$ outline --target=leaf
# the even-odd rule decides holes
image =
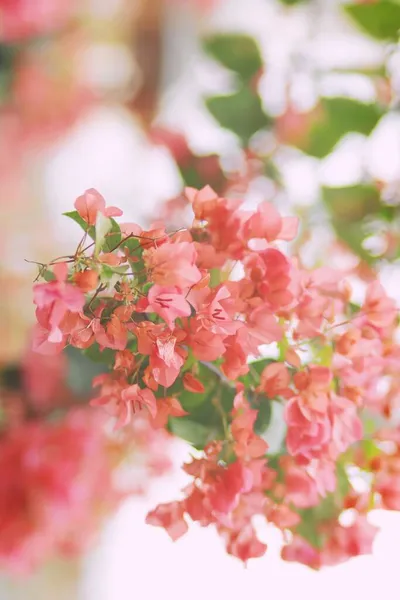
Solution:
[[[243,145],[247,146],[250,139],[257,132],[270,126],[272,121],[270,117],[265,114],[263,110],[261,100],[259,96],[247,87],[243,87],[238,91],[229,95],[210,97],[205,100],[206,105],[209,111],[222,127],[231,131],[239,137]]]
[[[339,505],[342,505],[344,498],[348,495],[351,490],[351,485],[347,473],[343,464],[341,463],[337,463],[336,468],[337,485],[337,489],[335,490],[335,494],[336,500]]]
[[[342,241],[358,256],[368,264],[372,264],[376,259],[368,253],[363,246],[364,241],[366,236],[360,224],[354,223],[348,223],[332,218],[331,223],[338,238]]]
[[[105,252],[112,252],[118,244],[119,245],[122,239],[122,236],[120,228],[117,222],[112,218],[107,219],[111,222],[111,227],[107,233],[105,237],[104,242],[101,249]]]
[[[326,97],[321,99],[321,115],[315,122],[311,129],[307,140],[305,144],[301,149],[307,153],[318,158],[324,158],[331,152],[342,137],[351,132],[355,132],[365,135],[369,135],[375,127],[380,119],[383,115],[382,109],[375,103],[365,103],[352,98],[338,97]]]
[[[93,226],[89,227],[87,223],[82,218],[79,214],[78,211],[71,211],[69,212],[63,213],[63,215],[71,219],[79,225],[84,231],[88,233],[90,237],[94,240],[95,238],[95,229]]]
[[[382,0],[381,2],[358,4],[346,4],[343,7],[346,12],[357,25],[368,34],[378,40],[388,40],[397,41],[400,27],[400,3],[388,0]]]
[[[107,370],[105,366],[98,363],[97,364],[85,353],[78,349],[71,347],[67,347],[65,351],[68,358],[68,365],[67,380],[69,388],[78,395],[84,395],[86,396],[92,394],[92,381],[95,376],[105,372]]]
[[[328,494],[316,507],[300,510],[297,511],[301,518],[301,522],[296,526],[295,531],[311,544],[315,549],[320,549],[324,546],[325,538],[326,537],[319,532],[319,525],[336,518],[341,510],[335,504],[334,494]]]
[[[240,380],[245,386],[245,388],[253,388],[259,385],[259,378],[261,374],[265,367],[273,362],[277,362],[273,359],[267,358],[263,358],[258,360],[250,362],[249,365],[250,369],[248,373],[240,378]]]
[[[303,3],[308,1],[310,0],[279,0],[281,4],[287,5],[288,6],[292,6]]]
[[[361,446],[364,454],[367,459],[368,460],[372,461],[371,460],[381,455],[382,451],[376,444],[373,440],[362,440],[360,443]]]
[[[225,67],[236,73],[239,77],[245,81],[251,80],[263,67],[263,62],[258,44],[253,38],[247,35],[238,33],[230,33],[226,34],[217,34],[206,38],[203,43],[204,50]]]
[[[113,364],[115,356],[115,351],[111,349],[106,348],[102,351],[97,343],[94,343],[88,348],[84,350],[82,354],[93,362],[99,363],[103,363],[109,365]]]
[[[0,379],[1,387],[6,390],[21,390],[23,386],[23,374],[22,370],[19,366],[15,365],[8,365],[1,369],[0,375]]]
[[[180,417],[178,418],[170,417],[168,427],[173,434],[190,443],[196,448],[201,449],[205,447],[209,442],[215,439],[216,431],[206,426],[191,420],[189,417]]]
[[[330,187],[322,187],[322,199],[328,210],[331,216],[331,223],[336,233],[337,237],[341,240],[357,255],[368,263],[374,262],[375,258],[365,249],[363,245],[366,235],[363,229],[362,223],[365,218],[379,213],[381,209],[380,196],[378,190],[373,185],[365,184],[357,184],[359,185],[334,188]]]
[[[257,435],[263,434],[267,429],[270,423],[272,414],[272,404],[270,400],[264,395],[258,396],[259,400],[256,407],[258,411],[257,418],[254,425],[254,430]]]
[[[52,271],[48,269],[45,269],[40,271],[40,276],[47,282],[53,281],[55,280],[55,276],[53,272]]]
[[[105,216],[99,211],[96,218],[95,233],[96,231],[95,240],[95,248],[94,255],[97,257],[105,243],[107,233],[112,229],[112,224],[111,219]]]
[[[358,184],[358,185],[339,187],[322,187],[322,199],[329,211],[336,220],[346,223],[357,223],[364,218],[381,210],[380,194],[375,186],[366,184]]]

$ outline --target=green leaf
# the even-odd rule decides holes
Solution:
[[[338,238],[344,242],[353,252],[368,264],[372,264],[375,260],[375,258],[369,254],[363,246],[364,241],[366,236],[364,231],[360,224],[354,223],[348,223],[332,218],[331,223]]]
[[[347,474],[344,465],[340,463],[337,463],[336,470],[337,484],[337,488],[335,491],[335,496],[338,504],[342,506],[344,498],[349,494],[351,489],[351,485]]]
[[[111,222],[111,226],[106,235],[103,243],[101,249],[105,252],[110,252],[114,250],[117,245],[119,245],[122,239],[122,236],[120,228],[117,222],[112,218],[107,219]]]
[[[292,6],[303,3],[308,1],[310,0],[279,0],[281,4],[287,5],[288,6]]]
[[[365,217],[379,212],[381,208],[380,195],[376,187],[372,185],[364,184],[341,187],[322,187],[322,199],[332,216],[337,220],[346,223],[357,223]]]
[[[106,252],[112,251],[121,241],[122,237],[120,228],[117,222],[112,218],[105,217],[102,213],[98,212],[98,223],[96,223],[96,227],[88,226],[85,220],[81,217],[77,211],[71,211],[62,214],[77,223],[96,243],[96,247],[97,253],[100,249]],[[97,236],[96,235],[96,228],[98,229]],[[137,240],[134,240],[136,243],[137,246]]]
[[[92,381],[95,376],[105,372],[107,370],[104,365],[97,364],[85,353],[78,349],[71,347],[67,347],[65,351],[68,358],[68,365],[67,382],[71,390],[80,395],[90,395],[92,392]]]
[[[43,269],[45,270],[41,270],[40,273],[41,277],[47,282],[53,281],[55,280],[55,276],[53,272],[52,271],[48,269]]]
[[[96,220],[95,233],[96,231],[95,240],[95,249],[94,253],[97,257],[105,243],[106,236],[110,231],[112,227],[111,219],[105,216],[99,211],[97,214]]]
[[[21,367],[17,365],[8,365],[3,368],[0,372],[0,382],[2,387],[7,390],[21,390],[23,387],[23,375]]]
[[[340,511],[335,502],[334,494],[329,494],[315,507],[296,511],[300,514],[301,522],[296,526],[295,531],[311,544],[315,549],[322,549],[326,537],[319,532],[319,525],[329,520],[336,518]]]
[[[336,97],[328,98],[326,97],[321,99],[321,103],[322,115],[315,123],[311,129],[307,143],[302,149],[307,153],[318,158],[324,158],[331,152],[342,137],[351,132],[359,133],[365,135],[369,135],[375,127],[380,119],[383,115],[382,109],[375,103],[365,103],[352,98]]]
[[[229,95],[210,97],[205,100],[206,105],[209,111],[222,127],[231,131],[237,135],[244,146],[247,146],[252,136],[257,132],[270,126],[272,121],[263,110],[261,100],[259,96],[247,87],[243,87],[238,91]]]
[[[68,212],[62,214],[71,219],[79,225],[84,231],[88,233],[93,240],[95,240],[95,228],[92,226],[88,227],[88,225],[85,220],[81,217],[77,211],[72,211]]]
[[[272,414],[272,405],[271,400],[264,395],[258,396],[258,401],[256,407],[258,411],[257,418],[254,425],[254,430],[257,435],[262,435],[267,429],[270,423]]]
[[[84,350],[82,354],[87,357],[91,361],[97,363],[101,363],[109,365],[113,364],[115,356],[115,351],[111,349],[106,348],[102,351],[97,343],[94,343],[88,348]]]
[[[215,438],[217,432],[213,429],[197,422],[193,421],[188,417],[181,417],[177,418],[171,417],[169,420],[169,429],[173,434],[190,443],[196,448],[200,449],[204,448],[207,444]]]
[[[397,41],[400,27],[400,5],[397,1],[383,0],[379,2],[360,4],[346,4],[343,7],[346,12],[357,25],[368,34],[378,40],[388,40]]]
[[[258,360],[250,362],[249,365],[250,369],[248,373],[240,378],[240,380],[245,386],[245,388],[249,388],[258,386],[259,382],[260,376],[265,367],[273,362],[277,362],[273,359],[269,358],[263,358]]]
[[[258,44],[253,38],[244,34],[227,33],[229,34],[217,34],[206,38],[203,43],[204,50],[225,67],[233,71],[246,82],[250,80],[263,68],[263,62]]]
[[[366,217],[379,213],[381,208],[380,197],[378,190],[373,185],[363,184],[358,185],[334,188],[330,187],[322,187],[322,199],[328,210],[331,216],[331,223],[339,239],[346,243],[357,255],[368,263],[372,263],[374,259],[363,246],[366,235],[362,226],[362,221]]]

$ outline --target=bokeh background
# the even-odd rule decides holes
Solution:
[[[186,217],[180,195],[185,185],[200,187],[208,183],[223,195],[243,196],[250,207],[265,199],[275,203],[283,214],[299,214],[303,223],[296,249],[306,264],[351,265],[364,282],[375,268],[390,293],[400,298],[400,211],[400,54],[399,50],[400,4],[397,0],[109,0],[0,0],[0,333],[1,407],[0,464],[7,475],[0,484],[0,599],[122,600],[155,598],[164,593],[177,599],[228,596],[234,600],[250,594],[313,599],[357,596],[397,598],[397,567],[400,544],[400,517],[395,514],[374,514],[374,522],[383,526],[372,557],[357,558],[344,565],[317,573],[279,561],[279,538],[272,529],[264,532],[271,551],[246,568],[225,554],[215,533],[194,528],[185,539],[173,545],[163,532],[144,525],[146,511],[160,501],[168,501],[186,482],[177,468],[189,449],[151,431],[144,421],[125,438],[111,439],[105,425],[103,437],[94,443],[93,428],[82,432],[82,449],[76,451],[74,466],[65,465],[47,439],[52,427],[64,427],[67,441],[91,393],[90,378],[102,367],[85,364],[71,353],[60,362],[44,363],[29,353],[30,328],[33,322],[31,287],[37,272],[35,264],[72,251],[80,233],[61,213],[71,210],[75,198],[89,188],[97,188],[110,204],[123,208],[125,220],[147,225],[164,215],[181,226]],[[105,464],[99,480],[77,486],[77,480],[89,481],[85,460],[90,446],[96,464]],[[112,494],[100,511],[97,505],[104,477],[112,478]],[[45,448],[39,470],[25,467],[36,447]],[[16,453],[6,454],[15,443],[13,435],[24,440]],[[40,423],[39,442],[29,427],[32,420]],[[71,473],[60,492],[59,473]],[[36,507],[39,502],[46,507],[44,516]]]

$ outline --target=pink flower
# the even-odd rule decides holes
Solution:
[[[105,198],[96,190],[92,188],[85,191],[83,195],[77,198],[74,205],[81,218],[90,226],[95,226],[98,212],[102,213],[104,216],[109,217],[120,216],[123,214],[121,210],[115,207],[106,207]]]
[[[165,528],[166,531],[174,542],[187,532],[188,526],[184,518],[184,508],[182,504],[178,502],[172,502],[167,504],[162,504],[148,514],[146,518],[146,523],[148,524]]]
[[[153,418],[155,418],[157,411],[157,404],[156,399],[152,391],[146,388],[142,389],[136,384],[122,390],[121,395],[123,403],[121,403],[121,411],[119,415],[117,427],[125,426],[131,419],[132,415],[136,410],[140,410],[146,407]]]
[[[221,335],[215,334],[208,330],[196,327],[193,319],[191,320],[192,330],[190,333],[189,342],[194,355],[197,359],[211,361],[218,359],[224,354],[226,349],[224,343],[225,335]]]
[[[259,354],[259,346],[265,344],[280,341],[283,333],[282,328],[273,314],[262,305],[253,310],[249,315],[246,323],[239,330],[237,334],[238,339],[247,353],[256,356]]]
[[[264,239],[270,242],[277,240],[277,239],[290,241],[296,237],[298,228],[298,219],[295,217],[281,217],[274,205],[270,203],[264,202],[258,205],[257,210],[244,225],[244,234],[247,239],[254,239],[252,238]]]
[[[195,263],[196,259],[196,252],[193,243],[189,242],[178,242],[176,243],[164,243],[160,247],[148,249],[144,253],[144,261],[151,274],[152,281],[160,286],[171,287],[177,287],[181,289],[186,289],[200,281],[202,277],[201,273]]]
[[[184,416],[188,414],[182,407],[179,401],[176,397],[170,396],[172,397],[161,398],[157,400],[157,415],[153,418],[152,423],[156,428],[160,427],[164,427],[167,423],[169,417],[180,417]]]
[[[396,304],[394,300],[388,297],[382,285],[377,281],[373,281],[368,287],[364,304],[363,305],[362,310],[371,324],[377,327],[387,327],[393,324],[397,315]]]
[[[321,561],[320,552],[312,546],[305,540],[299,536],[295,536],[291,542],[283,547],[281,554],[283,560],[291,562],[295,562],[303,564],[315,569],[321,568]]]
[[[234,335],[244,324],[232,318],[228,311],[232,308],[233,300],[229,291],[225,286],[221,286],[216,291],[212,291],[204,301],[198,310],[198,318],[204,328],[216,334],[229,335]]]
[[[156,341],[155,346],[150,356],[150,366],[153,378],[160,385],[166,387],[170,387],[175,381],[178,376],[185,361],[185,353],[177,344],[177,338],[172,335],[160,336]]]
[[[292,465],[290,467],[285,469],[284,475],[285,487],[285,501],[293,503],[297,507],[302,509],[316,506],[320,500],[316,481],[311,478],[303,468]]]
[[[332,433],[332,427],[328,416],[322,416],[313,420],[309,420],[302,411],[299,401],[299,397],[293,397],[287,404],[285,408],[285,420],[288,426],[287,437],[286,439],[288,451],[292,456],[298,456],[310,460],[326,452],[327,443],[330,441]]]
[[[251,524],[249,524],[238,531],[227,531],[225,535],[227,541],[226,548],[228,553],[238,558],[245,563],[252,558],[257,558],[263,556],[267,549],[266,545],[259,541]],[[224,531],[222,528],[221,532],[224,536]]]
[[[158,314],[168,325],[172,331],[174,328],[174,323],[177,318],[189,316],[191,313],[191,308],[184,295],[175,287],[165,287],[157,285],[154,285],[150,290],[147,298],[149,303],[146,310]]]
[[[363,435],[363,428],[362,423],[357,413],[357,407],[351,401],[346,398],[335,395],[331,396],[330,410],[332,426],[332,445],[333,459],[345,451],[354,443],[362,439]]]
[[[293,395],[293,393],[289,386],[291,379],[290,374],[285,364],[277,362],[273,362],[265,367],[261,375],[259,389],[263,391],[270,399],[279,396],[289,398]]]
[[[239,501],[239,495],[247,492],[252,488],[253,478],[251,471],[240,461],[236,461],[230,465],[225,469],[221,469],[216,482],[211,488],[207,495],[208,500],[213,510],[220,513],[226,514],[231,512],[237,505]]]
[[[47,341],[57,344],[63,341],[63,333],[60,328],[60,325],[67,312],[77,313],[81,312],[85,303],[85,299],[84,295],[80,289],[66,282],[68,274],[68,268],[66,263],[59,263],[52,267],[57,280],[46,283],[34,285],[34,302],[38,308],[37,313],[39,322],[49,330]]]

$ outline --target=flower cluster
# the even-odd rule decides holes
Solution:
[[[397,507],[396,493],[389,490],[392,477],[397,481],[396,452],[382,458],[382,435],[373,417],[390,417],[398,402],[400,346],[394,341],[398,322],[397,307],[377,280],[369,284],[362,304],[355,304],[351,286],[342,273],[327,267],[307,269],[283,247],[297,236],[297,218],[281,216],[272,204],[262,203],[253,213],[244,209],[240,200],[220,197],[207,186],[199,191],[188,187],[185,194],[194,214],[189,228],[171,232],[159,221],[146,230],[134,223],[117,223],[114,218],[122,215],[120,209],[108,207],[98,191],[90,189],[75,201],[75,211],[66,214],[83,228],[83,236],[74,254],[39,266],[39,274],[45,281],[34,286],[37,321],[34,346],[40,353],[57,353],[68,344],[79,348],[86,354],[109,365],[108,371],[93,381],[98,393],[92,404],[102,406],[115,420],[116,428],[125,427],[146,410],[155,426],[165,426],[203,452],[184,468],[193,481],[184,491],[184,499],[158,507],[148,515],[148,522],[165,527],[173,540],[186,533],[188,517],[204,526],[214,524],[226,543],[227,552],[245,561],[263,555],[267,547],[258,538],[251,519],[260,514],[284,532],[283,557],[318,568],[370,551],[375,529],[367,521],[368,510],[382,502],[388,507]],[[286,430],[277,453],[269,452],[270,414],[281,406]],[[367,503],[355,490],[348,467],[376,474]],[[367,417],[373,424],[371,436],[380,460],[371,463],[365,455],[363,424]],[[342,514],[356,506],[350,525],[343,524]]]

